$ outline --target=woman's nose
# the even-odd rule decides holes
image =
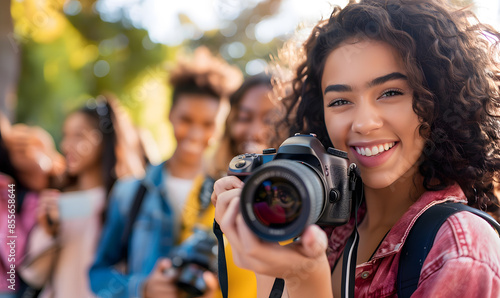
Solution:
[[[354,118],[352,124],[352,129],[353,131],[362,135],[369,135],[373,131],[379,129],[383,124],[383,119],[380,114],[379,110],[371,104],[367,103],[362,103],[364,104],[359,104],[355,111]]]
[[[205,134],[206,134],[204,128],[199,125],[193,125],[190,130],[189,133],[189,135],[190,139],[195,140],[200,140],[205,138],[206,137]]]
[[[263,142],[267,141],[266,139],[269,131],[269,127],[261,120],[255,120],[257,121],[253,121],[249,128],[248,133],[248,139]]]

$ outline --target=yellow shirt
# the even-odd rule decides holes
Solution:
[[[191,235],[195,225],[201,225],[211,229],[213,224],[215,208],[211,203],[206,210],[202,211],[199,200],[199,194],[205,177],[201,175],[194,180],[193,187],[188,197],[184,209],[182,220],[182,228],[180,236],[180,243]],[[248,270],[242,269],[236,266],[233,261],[231,248],[228,242],[224,240],[228,277],[228,297],[245,298],[254,298],[257,296],[256,283],[256,279],[254,273]],[[220,290],[216,297],[222,297]]]

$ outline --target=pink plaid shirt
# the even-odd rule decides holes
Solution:
[[[423,265],[417,290],[411,297],[500,297],[500,238],[493,228],[484,220],[479,217],[468,212],[462,212],[449,217],[437,233],[434,244]],[[461,189],[456,185],[442,191],[426,192],[410,208],[394,226],[387,235],[377,250],[372,259],[356,267],[355,292],[355,297],[397,297],[396,282],[401,249],[410,230],[417,218],[426,210],[433,205],[446,201],[465,202],[465,197]],[[332,268],[342,253],[346,242],[353,230],[354,220],[347,224],[334,229],[329,238],[329,249],[328,259]],[[360,210],[359,215],[361,219],[364,215],[364,210]]]

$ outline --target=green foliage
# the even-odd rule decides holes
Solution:
[[[205,33],[200,39],[187,41],[187,45],[191,48],[195,48],[201,45],[209,47],[214,53],[218,53],[230,63],[236,65],[245,73],[247,64],[250,61],[258,59],[269,62],[271,55],[276,56],[278,49],[283,45],[283,40],[276,38],[267,43],[262,43],[257,40],[255,36],[255,27],[258,22],[277,13],[282,0],[273,1],[267,0],[259,3],[255,6],[246,7],[239,13],[238,17],[232,20],[227,19],[223,28]],[[225,18],[224,8],[219,11],[221,19]],[[186,23],[191,21],[185,15]],[[240,56],[241,51],[245,53]]]
[[[60,9],[51,15],[47,9],[47,16],[57,18],[61,16],[65,19],[57,24],[62,27],[50,38],[37,38],[44,32],[31,30],[29,34],[17,34],[21,50],[21,74],[18,87],[17,121],[42,126],[52,134],[57,142],[61,139],[61,128],[65,115],[84,104],[88,99],[104,93],[115,94],[129,112],[137,126],[149,126],[141,122],[145,104],[153,102],[157,105],[166,100],[165,94],[146,94],[140,90],[145,80],[156,80],[160,85],[164,85],[162,66],[165,61],[173,57],[176,49],[152,43],[145,30],[135,28],[123,22],[111,23],[102,21],[98,14],[90,10],[71,16],[64,15]],[[21,20],[24,15],[16,20],[16,25],[28,23]],[[156,120],[165,122],[165,118]]]
[[[60,140],[62,124],[66,115],[84,104],[89,99],[104,93],[114,94],[129,113],[135,125],[150,131],[158,143],[160,152],[164,155],[174,146],[167,118],[170,94],[167,83],[167,73],[163,65],[174,62],[179,47],[169,47],[151,42],[146,30],[133,27],[128,14],[124,10],[114,23],[104,21],[95,8],[95,0],[48,1],[43,4],[34,0],[12,1],[12,12],[15,28],[14,32],[21,49],[21,72],[18,87],[17,121],[33,125],[38,125],[48,130],[58,144]],[[281,2],[274,0],[261,1],[257,5],[228,0],[219,2],[233,10],[233,17],[228,17],[222,5],[219,13],[226,25],[222,29],[203,32],[199,39],[187,40],[180,46],[193,49],[201,45],[208,46],[215,54],[219,54],[230,63],[239,66],[244,73],[248,62],[259,58],[260,62],[269,61],[270,55],[275,55],[282,42],[279,38],[264,44],[259,42],[253,34],[253,29],[259,21],[276,13]],[[80,9],[72,10],[76,13],[64,14],[67,3],[81,5]],[[183,25],[195,26],[186,15],[178,15]]]

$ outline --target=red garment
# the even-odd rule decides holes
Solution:
[[[460,212],[448,218],[437,233],[434,244],[423,265],[417,290],[411,297],[500,297],[500,238],[494,229],[483,219],[468,212]],[[461,189],[456,185],[442,191],[426,192],[410,208],[393,227],[382,242],[371,260],[356,267],[355,291],[355,297],[397,297],[396,282],[401,249],[410,230],[417,218],[426,210],[433,205],[447,201],[465,202],[465,197]],[[348,224],[335,228],[330,235],[328,257],[332,269],[336,261],[341,256],[346,242],[353,230],[354,223],[352,219]],[[360,220],[364,215],[364,210],[360,210],[359,214]]]

